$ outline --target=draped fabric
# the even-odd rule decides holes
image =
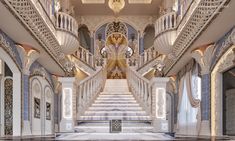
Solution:
[[[178,115],[177,130],[178,128],[177,134],[188,135],[198,135],[200,123],[200,116],[201,118],[200,109],[201,87],[200,88],[201,83],[201,80],[198,74],[198,69],[197,64],[194,64],[193,67],[187,67],[185,74],[181,76],[181,78],[179,82],[179,89],[178,93],[179,97],[177,110],[178,114]]]
[[[196,92],[192,90],[192,77],[193,75],[192,70],[188,72],[187,72],[185,77],[187,78],[185,78],[186,80],[187,93],[191,106],[195,108],[196,108],[200,106],[200,99],[197,99],[199,98],[194,96],[198,94],[196,94],[192,92]]]
[[[179,82],[179,89],[178,93],[179,97],[178,96],[179,100],[178,101],[177,112],[179,112],[180,106],[180,104],[182,100],[183,89],[184,83],[184,76],[182,77],[181,78]]]

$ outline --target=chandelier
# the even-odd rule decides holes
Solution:
[[[109,0],[108,4],[110,9],[112,9],[115,14],[119,13],[124,7],[125,5],[125,0]]]

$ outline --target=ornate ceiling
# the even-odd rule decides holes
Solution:
[[[113,11],[108,7],[108,0],[70,0],[71,3],[74,7],[75,14],[80,16],[89,15],[113,15]],[[125,0],[125,6],[123,10],[118,14],[122,15],[158,15],[159,7],[162,3],[163,0]]]

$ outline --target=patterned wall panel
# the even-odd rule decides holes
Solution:
[[[5,135],[13,135],[13,80],[11,78],[7,78],[4,83],[4,118],[5,116],[4,123],[4,129]]]

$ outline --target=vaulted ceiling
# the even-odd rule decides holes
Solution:
[[[90,15],[113,15],[113,11],[108,7],[108,0],[70,0],[71,3],[74,7],[75,14],[79,16]],[[124,10],[123,8],[119,14],[120,15],[158,15],[159,7],[161,4],[163,0],[125,0],[125,5]]]

